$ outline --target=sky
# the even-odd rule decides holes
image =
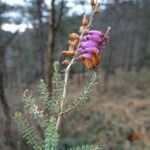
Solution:
[[[23,5],[24,4],[24,0],[1,0],[11,5],[15,4],[19,4]],[[100,2],[104,2],[104,3],[108,1],[109,0],[97,0]],[[50,4],[50,1],[52,0],[46,0],[46,3],[49,4]],[[71,3],[73,0],[67,0]],[[86,0],[86,1],[87,1],[88,0]]]
[[[3,30],[8,31],[14,32],[18,30],[21,32],[24,32],[26,28],[32,28],[32,25],[30,24],[23,23],[19,25],[13,24],[14,23],[10,24],[6,23],[8,24],[3,24],[2,27]],[[75,7],[72,6],[74,6],[73,1],[75,0],[68,0],[68,6],[73,8],[71,9],[71,13],[75,13],[79,14],[83,13],[83,7],[79,5],[78,5]],[[18,4],[21,5],[25,5],[24,0],[1,0],[4,2],[8,3],[10,5],[14,5]],[[84,9],[86,12],[87,13],[89,12],[90,8],[90,6],[85,6]],[[12,16],[18,15],[19,14],[13,13],[8,14]],[[104,2],[104,3],[108,1],[106,0],[97,0],[100,2]],[[46,2],[49,6],[50,4],[50,0],[46,0]]]

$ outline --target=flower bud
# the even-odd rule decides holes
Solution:
[[[95,6],[95,0],[90,0],[90,2],[91,6]]]
[[[87,26],[89,23],[89,18],[85,15],[84,15],[82,20],[82,24],[83,26]]]
[[[79,42],[79,40],[77,39],[73,41],[68,41],[69,46],[73,46],[73,47],[77,46],[77,45]]]
[[[75,52],[70,50],[68,51],[62,51],[62,55],[63,54],[67,56],[72,56],[76,53]]]
[[[89,32],[89,28],[84,29],[86,28],[83,26],[81,26],[79,30],[80,33],[88,33]]]
[[[68,65],[70,62],[67,60],[65,60],[61,62],[61,64],[66,65]]]
[[[97,15],[97,14],[100,10],[100,4],[98,3],[97,2],[94,8],[92,16],[93,14],[93,16]]]
[[[70,39],[71,38],[74,39],[78,39],[79,37],[79,35],[75,33],[72,33],[68,35]]]
[[[69,46],[69,51],[76,51],[76,47],[74,46]]]
[[[84,33],[84,29],[85,31],[84,26],[81,26],[79,30],[80,33]]]

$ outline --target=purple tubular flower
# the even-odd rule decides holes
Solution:
[[[92,30],[88,32],[83,38],[83,39],[80,44],[78,50],[77,50],[79,55],[78,58],[78,59],[82,60],[84,64],[87,68],[91,69],[95,67],[100,63],[100,59],[99,55],[101,48],[105,45],[107,41],[107,37],[100,31],[94,30]]]
[[[84,48],[86,49],[80,48],[79,47],[78,52],[83,54],[84,53],[92,53],[93,51],[98,54],[99,54],[100,50],[98,48],[94,47],[90,47],[88,48]]]
[[[80,47],[78,50],[79,53],[84,53],[86,51],[84,49]]]
[[[99,42],[101,38],[99,37],[101,36],[95,35],[89,35],[89,34],[83,37],[84,42],[85,41],[90,40],[94,42]]]
[[[80,58],[85,59],[86,58],[90,60],[92,60],[92,54],[88,53],[83,53],[85,54],[81,54],[80,57]]]
[[[94,42],[90,40],[83,42],[81,42],[80,47],[84,49],[86,48],[93,47],[98,47],[98,43]]]
[[[94,47],[89,47],[91,48],[87,48],[86,47],[85,52],[89,53],[93,53],[91,52],[93,51],[98,54],[99,54],[100,50],[98,48]]]
[[[101,39],[101,41],[99,43],[99,47],[101,47],[105,45],[107,41],[107,39],[104,35]]]
[[[87,33],[90,35],[94,35],[103,36],[104,34],[100,31],[94,30],[92,30]]]

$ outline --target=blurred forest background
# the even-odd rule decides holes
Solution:
[[[101,10],[94,22],[92,28],[105,31],[108,26],[111,26],[110,39],[108,45],[103,53],[102,70],[102,76],[101,80],[95,88],[87,106],[83,109],[79,111],[77,110],[66,118],[65,133],[60,144],[60,149],[64,150],[72,146],[87,144],[96,144],[101,146],[105,150],[150,150],[150,16],[150,0],[101,0]],[[90,12],[87,0],[24,0],[23,3],[10,4],[8,0],[0,0],[0,150],[20,150],[31,149],[20,135],[12,116],[17,109],[23,111],[21,99],[21,95],[26,88],[36,90],[38,82],[41,78],[48,79],[48,86],[51,91],[52,63],[56,60],[61,62],[64,58],[61,55],[61,51],[67,48],[68,34],[72,32],[78,32],[81,23],[81,19],[84,11],[88,14]],[[71,71],[71,82],[69,90],[70,94],[70,100],[77,95],[84,82],[88,80],[89,72],[82,64],[75,64]],[[130,142],[127,138],[129,130],[132,129],[140,134],[144,135],[142,140],[134,142]],[[61,69],[62,75],[64,70],[64,65]],[[15,31],[13,27],[20,29]]]

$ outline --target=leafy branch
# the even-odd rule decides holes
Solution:
[[[23,136],[27,141],[27,143],[31,144],[33,146],[34,150],[43,150],[44,146],[43,142],[41,138],[37,133],[34,127],[30,125],[29,121],[23,117],[22,113],[20,112],[16,112],[14,118],[20,130],[23,135]]]

